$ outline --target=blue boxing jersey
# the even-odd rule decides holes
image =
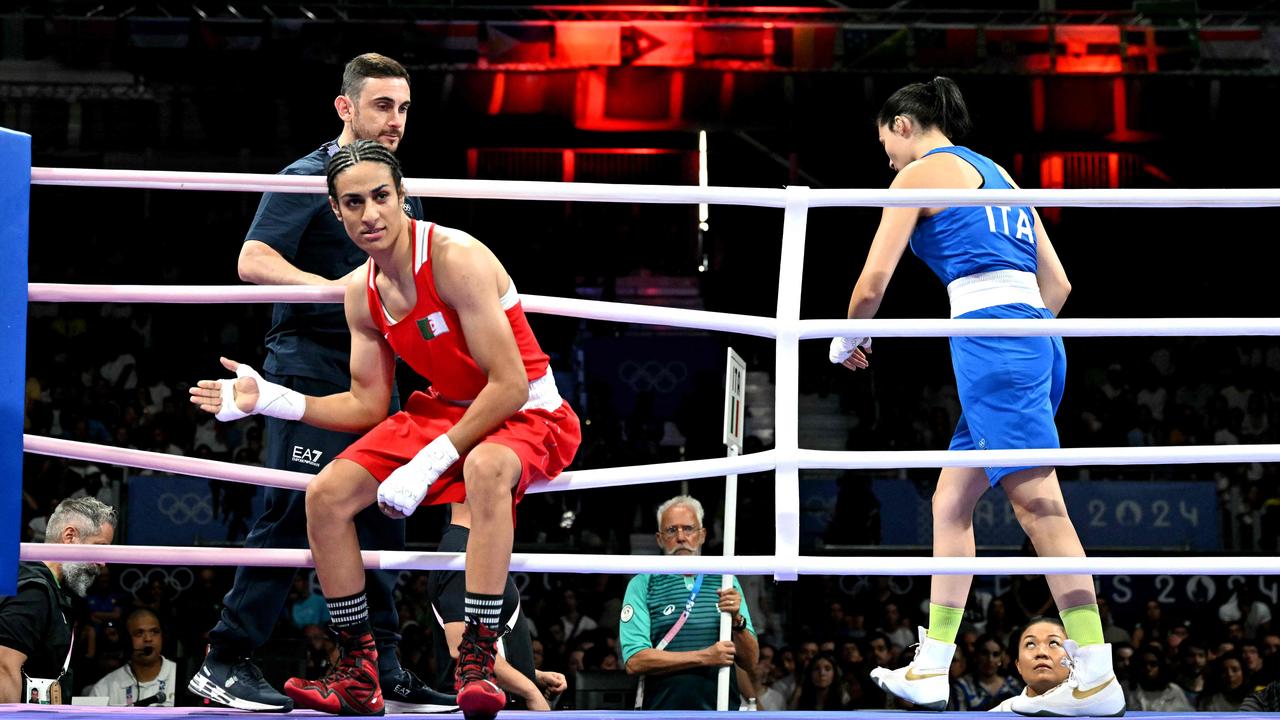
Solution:
[[[921,217],[910,239],[911,250],[947,285],[956,279],[982,273],[1003,270],[1025,271],[1035,274],[1037,270],[1037,255],[1034,213],[1029,206],[993,206],[949,207],[931,217]],[[979,189],[1013,189],[992,160],[965,147],[949,146],[936,149],[927,154],[949,153],[962,158],[982,174],[983,182]]]

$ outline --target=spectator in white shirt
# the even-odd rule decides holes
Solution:
[[[131,642],[131,652],[127,663],[104,677],[85,691],[88,696],[108,698],[108,704],[114,706],[174,706],[174,697],[178,686],[176,680],[176,663],[162,656],[163,635],[158,616],[149,609],[141,608],[132,612],[125,621]]]

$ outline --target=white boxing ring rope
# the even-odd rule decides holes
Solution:
[[[805,208],[820,207],[913,207],[1017,204],[1057,207],[1255,208],[1280,206],[1280,189],[1192,189],[1170,190],[1136,189],[907,190],[816,190],[795,186],[785,189],[644,185],[630,184],[404,178],[407,193],[438,198],[679,204],[719,204],[785,208],[789,193],[803,194]],[[327,181],[321,176],[58,168],[32,167],[32,185],[184,190],[325,193]]]
[[[1249,557],[1207,556],[1179,558],[1177,569],[1154,564],[1151,557],[1002,557],[946,558],[946,564],[933,557],[826,556],[799,556],[782,568],[774,556],[686,556],[640,555],[613,556],[547,553],[513,553],[511,572],[594,573],[613,574],[731,573],[737,575],[772,575],[781,572],[804,575],[854,575],[925,576],[937,574],[1035,575],[1052,574],[1121,574],[1138,575],[1193,574],[1199,575],[1280,574],[1280,557],[1268,556]],[[23,545],[23,560],[86,561],[151,565],[176,565],[312,567],[310,551],[298,549],[241,549],[214,547],[119,546],[47,544]],[[396,570],[465,570],[465,556],[460,553],[393,551],[363,551],[364,567],[371,569]]]
[[[798,320],[799,339],[831,338],[836,335],[870,335],[876,337],[1030,336],[1094,337],[1267,336],[1280,335],[1280,318],[1127,318],[1123,319],[938,319]],[[237,304],[291,302],[316,303],[342,303],[344,288],[333,286],[174,286],[29,283],[28,296],[31,302],[123,302],[193,304]],[[778,322],[767,317],[601,301],[520,294],[526,312],[578,318],[721,331],[776,339]]]
[[[821,451],[798,447],[798,341],[846,334],[879,337],[1018,336],[1280,336],[1280,318],[1242,318],[1006,320],[800,320],[799,306],[807,214],[810,207],[961,206],[1019,204],[1064,207],[1280,207],[1280,190],[831,190],[661,186],[462,180],[405,179],[408,194],[450,198],[745,205],[784,208],[777,316],[772,318],[541,296],[523,296],[526,311],[573,317],[732,332],[776,339],[775,449],[731,458],[567,472],[555,480],[530,487],[529,493],[582,489],[775,470],[775,554],[771,556],[697,557],[515,554],[512,571],[628,573],[649,572],[729,572],[792,579],[802,574],[845,575],[1014,574],[1165,574],[1170,570],[1140,557],[1039,558],[815,557],[799,556],[799,469],[845,469],[1280,462],[1280,445],[955,451]],[[31,283],[28,297],[31,302],[164,302],[168,303],[341,302],[342,288],[249,286],[219,287],[66,285]],[[126,188],[319,193],[326,189],[323,177],[32,168],[32,184]],[[28,435],[23,437],[25,451],[276,487],[303,488],[310,475]],[[21,559],[171,564],[310,566],[309,551],[293,550],[23,544]],[[1178,571],[1185,574],[1280,574],[1280,558],[1205,557],[1179,558]],[[463,558],[457,554],[365,551],[365,566],[386,569],[462,569]]]

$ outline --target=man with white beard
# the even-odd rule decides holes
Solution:
[[[70,592],[83,598],[103,567],[97,563],[74,562],[24,562],[19,564],[17,595],[0,598],[0,703],[13,703],[26,700],[34,694],[42,704],[61,704],[63,695],[61,683],[69,667],[72,639]],[[114,508],[92,497],[63,500],[50,516],[45,535],[45,543],[109,545],[112,541],[117,520]]]
[[[758,641],[736,577],[732,589],[721,589],[721,575],[644,574],[633,577],[626,591],[619,624],[621,657],[628,673],[642,676],[636,707],[645,710],[715,710],[719,667],[735,665],[749,672],[755,668],[758,655]],[[657,544],[665,555],[698,556],[706,539],[702,505],[695,498],[681,495],[664,502],[657,510]],[[731,640],[719,641],[720,612],[729,614],[731,619]],[[730,673],[730,709],[738,708],[740,701],[736,673]]]

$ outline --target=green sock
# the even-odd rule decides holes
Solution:
[[[1098,605],[1094,603],[1061,610],[1061,618],[1068,638],[1073,640],[1081,646],[1097,645],[1105,642],[1099,612]]]
[[[932,639],[948,643],[954,643],[958,633],[964,614],[964,608],[956,608],[930,603],[929,608],[929,621],[926,636]]]

